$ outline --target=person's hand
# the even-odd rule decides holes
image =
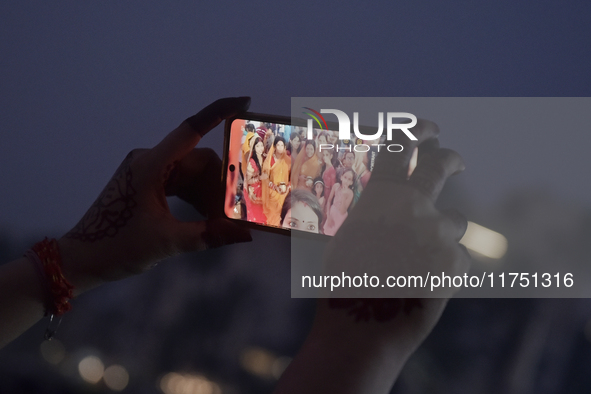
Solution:
[[[391,142],[405,146],[401,153],[380,152],[370,180],[359,201],[326,248],[324,276],[377,276],[381,282],[375,287],[369,286],[339,288],[332,292],[325,291],[334,297],[319,300],[313,328],[301,352],[286,372],[285,383],[279,385],[277,392],[290,392],[287,385],[295,383],[296,377],[313,366],[316,370],[309,381],[298,383],[299,392],[316,393],[332,392],[347,393],[387,393],[405,362],[436,324],[448,299],[456,289],[449,289],[430,295],[430,288],[410,288],[408,276],[445,275],[463,275],[469,268],[469,255],[463,246],[458,243],[468,225],[464,217],[457,213],[439,211],[433,206],[448,176],[464,170],[463,160],[455,151],[437,148],[438,127],[431,122],[421,120],[412,131],[419,141],[411,141],[405,138]],[[412,175],[408,178],[408,167],[414,148],[424,142],[419,149],[420,160]],[[387,276],[406,277],[406,287],[387,287]],[[439,298],[417,298],[435,295]]]
[[[457,290],[453,287],[439,287],[432,293],[429,281],[425,287],[408,285],[389,287],[386,282],[388,276],[403,277],[420,276],[424,282],[432,275],[460,276],[468,271],[470,259],[465,247],[458,243],[466,229],[468,223],[462,215],[454,211],[438,212],[434,204],[448,177],[464,170],[462,158],[452,150],[439,148],[436,138],[439,129],[434,123],[422,120],[412,131],[419,141],[404,140],[399,142],[405,147],[402,153],[383,152],[379,155],[370,180],[359,201],[328,246],[325,255],[326,268],[324,274],[374,275],[379,277],[381,285],[374,287],[360,287],[358,293],[340,287],[338,296],[387,297],[391,300],[372,300],[356,301],[354,305],[334,299],[330,304],[337,309],[342,308],[342,313],[351,313],[353,319],[368,320],[396,320],[397,330],[384,330],[385,337],[391,334],[392,339],[416,343],[422,341],[438,319],[448,298]],[[378,312],[357,316],[351,311],[373,303],[382,301],[382,308],[391,303],[391,311],[378,318]],[[426,141],[419,149],[420,160],[411,176],[407,177],[409,164],[414,147]],[[404,340],[399,331],[403,323],[409,327]],[[353,324],[356,329],[363,324]],[[407,313],[401,312],[406,307]]]
[[[220,99],[185,121],[152,149],[140,149],[130,152],[95,202],[77,225],[59,240],[64,274],[76,287],[78,293],[93,287],[105,281],[114,280],[144,271],[160,260],[184,252],[193,251],[251,240],[249,232],[229,220],[221,218],[223,196],[220,182],[221,160],[211,149],[194,149],[203,136],[222,121],[248,109],[250,97]],[[209,219],[197,222],[181,222],[171,215],[165,196],[177,196],[191,204]]]

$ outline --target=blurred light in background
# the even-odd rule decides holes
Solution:
[[[240,364],[243,369],[256,376],[267,379],[278,379],[292,360],[288,357],[279,357],[267,350],[259,347],[250,347],[243,350],[240,357]]]
[[[472,222],[468,221],[468,226],[466,232],[460,242],[469,249],[483,256],[494,259],[499,259],[503,257],[507,251],[508,245],[507,239],[503,235]]]
[[[222,394],[222,390],[218,384],[201,375],[183,374],[171,372],[162,377],[160,381],[160,389],[166,394]]]
[[[107,387],[114,391],[120,391],[124,390],[127,386],[129,381],[129,374],[123,366],[117,365],[112,365],[105,369],[103,378],[105,383]]]
[[[54,338],[51,340],[46,340],[41,343],[40,348],[40,352],[43,358],[49,363],[55,365],[59,364],[63,360],[65,356],[65,349],[61,342]]]
[[[90,383],[95,384],[99,382],[103,376],[104,372],[104,365],[98,357],[94,356],[88,356],[82,359],[78,365],[78,369],[81,377],[86,381]]]

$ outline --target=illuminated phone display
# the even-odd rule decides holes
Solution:
[[[233,119],[226,126],[225,182],[226,186],[225,213],[228,218],[242,220],[277,229],[296,230],[329,235],[334,235],[359,199],[370,178],[378,151],[376,147],[369,145],[377,141],[363,141],[339,140],[337,131],[322,129],[314,129],[310,136],[306,127],[290,125],[288,118],[281,122],[275,117],[253,114],[253,119]]]

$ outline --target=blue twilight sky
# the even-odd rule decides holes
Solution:
[[[455,1],[394,2],[320,2],[300,1],[291,3],[222,1],[210,2],[103,1],[99,2],[4,2],[0,4],[0,169],[0,232],[7,233],[45,232],[55,236],[73,226],[100,191],[126,153],[134,147],[151,147],[180,122],[219,96],[252,95],[252,111],[289,115],[291,96],[589,96],[591,3],[584,1],[499,1],[491,2]],[[519,186],[545,187],[560,198],[588,204],[590,193],[587,152],[591,137],[586,130],[557,130],[553,134],[530,130],[500,130],[494,135],[476,130],[468,137],[443,129],[442,144],[458,150],[465,156],[470,174],[461,185],[470,197],[484,206],[493,204]],[[221,151],[221,133],[207,136],[203,143]]]

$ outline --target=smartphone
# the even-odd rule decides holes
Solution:
[[[222,181],[225,186],[224,212],[227,218],[238,220],[250,227],[289,235],[293,230],[330,236],[335,234],[359,199],[370,178],[378,152],[376,141],[350,140],[338,140],[338,124],[327,123],[324,127],[308,129],[306,121],[279,116],[251,113],[244,113],[239,117],[228,119],[225,124],[225,142]],[[416,165],[416,153],[409,169],[409,175]]]

